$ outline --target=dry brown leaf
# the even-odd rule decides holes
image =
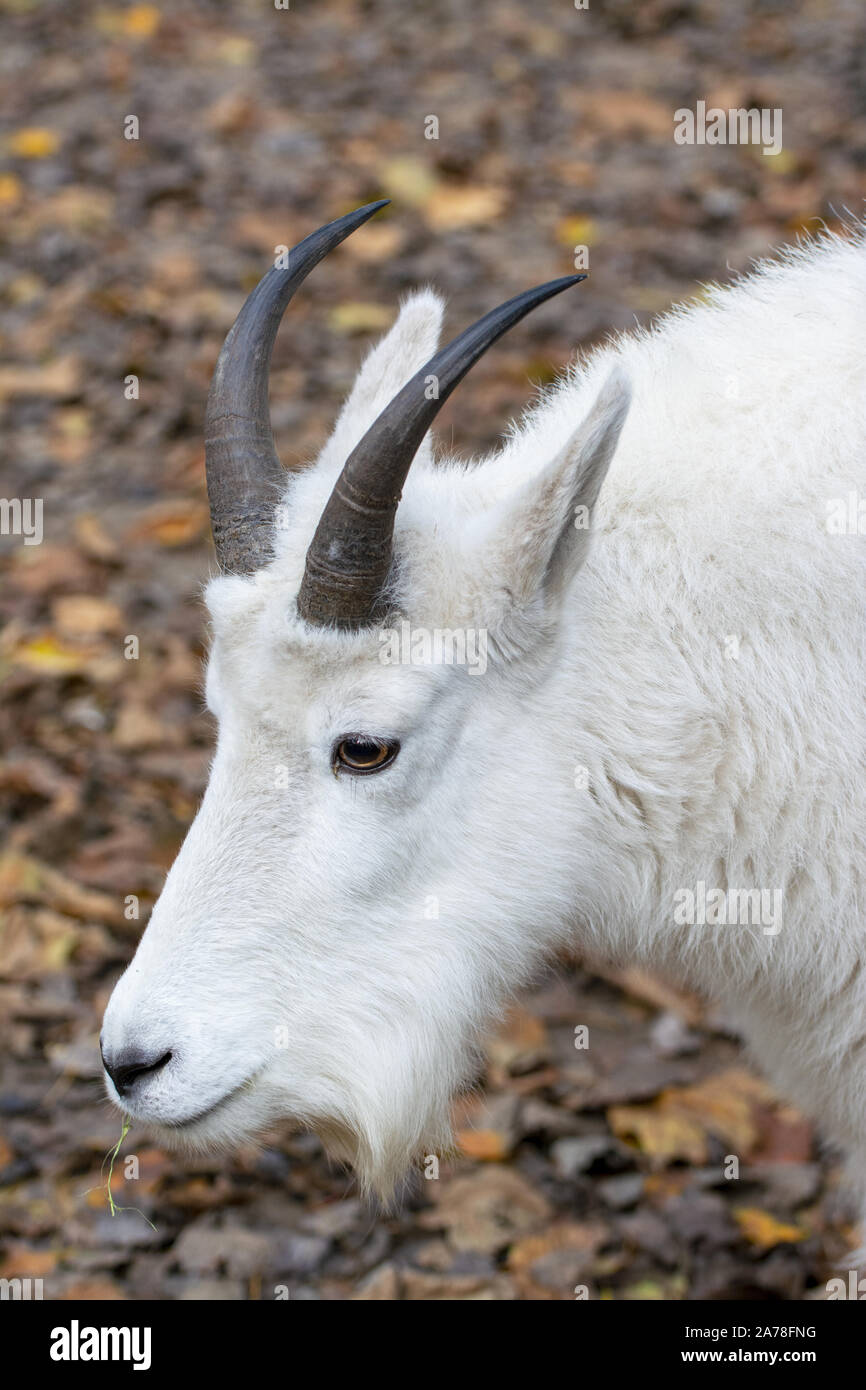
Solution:
[[[136,542],[152,541],[163,547],[170,548],[185,546],[199,540],[209,527],[210,518],[207,505],[196,500],[177,499],[169,504],[158,504],[153,507],[126,532],[125,539]]]
[[[345,244],[346,254],[353,259],[365,264],[376,264],[389,260],[398,254],[405,240],[405,231],[395,221],[369,224],[360,237],[348,239]]]
[[[542,1273],[540,1262],[554,1263],[549,1257],[573,1256],[571,1263],[579,1273],[581,1264],[588,1262],[608,1237],[608,1231],[602,1224],[561,1222],[538,1234],[525,1237],[512,1245],[507,1258],[507,1267],[514,1274],[523,1298],[534,1300],[549,1300],[573,1295],[571,1286],[564,1279],[561,1290],[543,1279],[539,1281],[536,1276]],[[569,1263],[568,1259],[562,1259],[563,1274]]]
[[[120,924],[123,920],[122,904],[114,897],[96,890],[86,888],[73,879],[32,857],[9,851],[0,856],[0,907],[26,903],[42,904],[75,918],[99,921],[110,924]]]
[[[504,212],[508,197],[506,189],[486,186],[452,187],[444,186],[436,189],[425,204],[424,213],[427,222],[432,230],[439,232],[491,223]]]
[[[605,966],[596,966],[596,973],[615,984],[626,993],[657,1008],[674,1013],[692,1026],[703,1020],[704,1008],[698,997],[681,990],[651,974],[635,967],[621,969]]]
[[[102,561],[117,561],[120,557],[120,551],[116,542],[107,532],[101,519],[95,513],[80,513],[74,519],[74,530],[76,541],[87,555]]]
[[[512,1147],[506,1135],[498,1131],[490,1129],[461,1129],[456,1132],[456,1140],[462,1152],[468,1157],[487,1162],[499,1162],[507,1158]]]
[[[65,635],[76,636],[113,633],[123,630],[123,615],[119,607],[114,603],[98,597],[87,595],[74,595],[57,598],[52,605],[52,616],[59,631]]]
[[[526,1072],[548,1059],[550,1050],[548,1035],[543,1021],[521,1006],[514,1006],[509,1011],[501,1026],[485,1040],[485,1052],[491,1067],[498,1068],[507,1073],[519,1074]]]
[[[458,1249],[492,1253],[510,1244],[519,1236],[535,1229],[550,1217],[550,1207],[545,1198],[521,1176],[508,1167],[485,1166],[470,1174],[454,1178],[446,1183],[430,1182],[426,1187],[435,1204],[434,1209],[421,1213],[418,1223],[429,1229],[446,1229],[451,1245]]]
[[[53,1272],[57,1265],[59,1256],[55,1250],[36,1249],[21,1243],[8,1245],[5,1257],[0,1265],[0,1278],[25,1278],[42,1277]]]
[[[170,741],[174,732],[149,708],[137,700],[132,700],[123,705],[116,720],[113,732],[113,741],[118,747],[131,750],[162,746]]]
[[[17,396],[32,397],[43,397],[60,399],[76,395],[80,386],[80,363],[76,357],[68,355],[40,365],[32,366],[0,366],[0,398]]]

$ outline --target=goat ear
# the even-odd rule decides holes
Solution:
[[[586,557],[591,539],[593,511],[620,436],[630,402],[630,387],[625,375],[618,366],[610,373],[583,422],[545,470],[525,485],[516,500],[512,497],[501,535],[505,537],[505,569],[508,583],[517,602],[527,602],[541,591],[555,601],[561,597]]]
[[[342,465],[348,455],[393,397],[435,352],[438,346],[444,307],[443,302],[432,290],[426,289],[413,294],[406,299],[393,326],[371,350],[361,366],[351,391],[340,413],[321,460]]]

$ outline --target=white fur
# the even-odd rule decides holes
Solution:
[[[422,450],[411,472],[398,518],[395,614],[416,626],[487,629],[491,651],[485,675],[450,666],[382,666],[379,631],[351,634],[305,627],[294,610],[306,548],[339,467],[375,414],[434,350],[442,306],[429,291],[415,296],[369,359],[317,465],[291,480],[273,562],[251,578],[216,578],[207,591],[214,631],[207,696],[220,728],[209,789],[132,962],[105,1015],[105,1049],[172,1050],[172,1061],[123,1108],[190,1145],[230,1144],[285,1114],[307,1121],[376,1188],[386,1191],[414,1158],[447,1141],[449,1097],[472,1070],[477,1033],[552,949],[564,944],[662,969],[735,1008],[758,1064],[846,1150],[866,1186],[866,989],[864,921],[866,842],[866,537],[827,533],[827,502],[866,489],[866,247],[861,233],[849,241],[828,236],[596,352],[542,400],[498,452],[470,469]],[[702,880],[710,887],[782,889],[783,925],[675,926],[675,895]],[[354,730],[401,738],[399,758],[374,778],[334,776],[329,761],[333,740]],[[591,508],[590,532],[571,525],[578,506]]]

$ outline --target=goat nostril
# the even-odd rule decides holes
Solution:
[[[171,1059],[173,1053],[169,1050],[157,1055],[147,1055],[131,1053],[124,1053],[110,1062],[103,1053],[104,1067],[120,1096],[126,1096],[142,1077],[156,1075]]]

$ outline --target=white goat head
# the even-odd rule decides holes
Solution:
[[[414,296],[366,363],[317,465],[288,482],[274,451],[268,412],[268,362],[282,311],[309,269],[382,205],[376,203],[319,230],[293,250],[288,270],[271,269],[245,304],[219,358],[208,407],[207,470],[216,550],[223,572],[207,589],[214,632],[206,694],[220,731],[207,792],[132,962],[112,995],[101,1036],[110,1097],[165,1141],[196,1147],[233,1144],[287,1115],[307,1123],[374,1188],[386,1192],[414,1157],[447,1140],[449,1100],[473,1068],[477,1032],[563,930],[562,890],[541,872],[522,805],[533,778],[544,788],[545,814],[567,792],[549,736],[527,717],[555,663],[564,595],[584,556],[588,531],[575,523],[576,509],[592,510],[627,409],[625,384],[616,374],[543,467],[516,471],[495,497],[458,464],[433,466],[425,436],[436,411],[482,351],[534,306],[584,277],[569,277],[528,292],[488,315],[427,362],[438,336],[442,305],[430,292]],[[397,506],[412,459],[417,459],[399,513]]]

